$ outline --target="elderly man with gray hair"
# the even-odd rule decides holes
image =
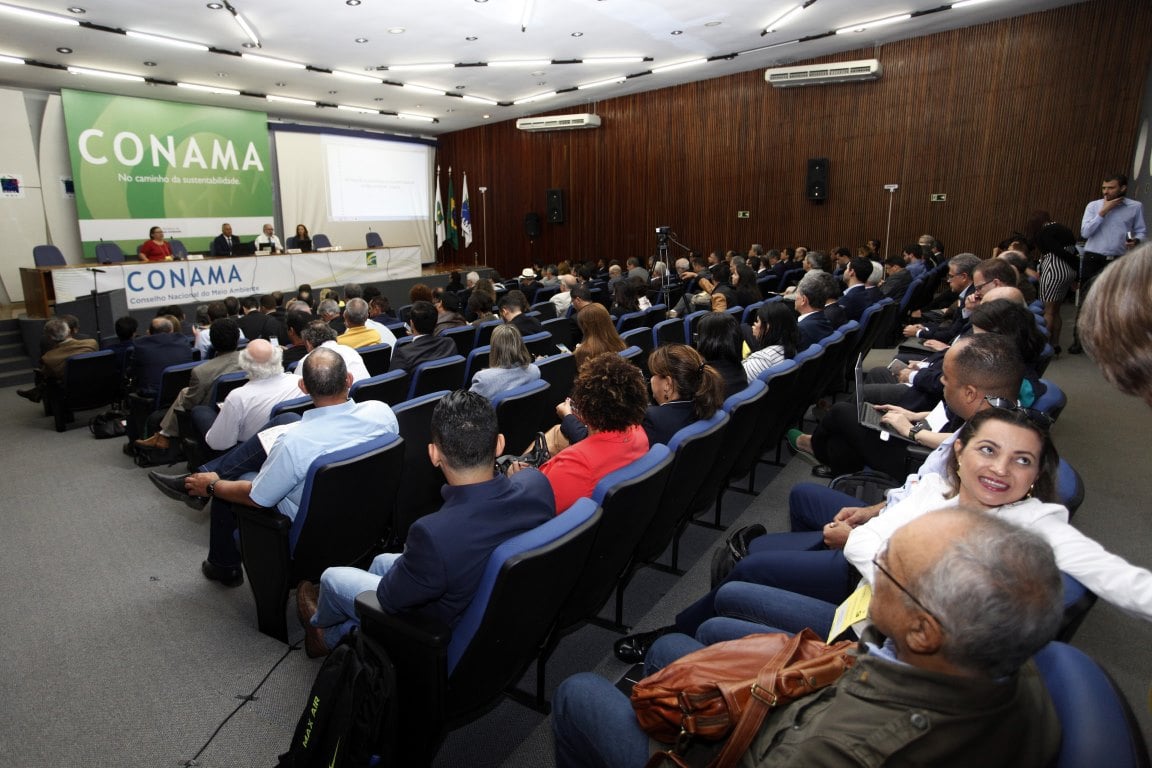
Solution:
[[[337,337],[337,343],[356,349],[381,343],[381,335],[376,329],[365,326],[369,316],[369,304],[360,297],[347,300],[343,316],[346,327],[346,331]]]
[[[873,560],[878,573],[868,610],[872,625],[858,645],[856,663],[834,685],[773,709],[757,730],[739,764],[762,766],[807,765],[939,765],[1038,766],[1051,764],[1060,749],[1060,725],[1044,684],[1029,659],[1056,635],[1062,616],[1062,581],[1051,548],[1039,535],[978,511],[958,508],[926,514],[899,529]],[[655,750],[667,746],[651,742],[638,725],[629,700],[611,682],[589,672],[565,680],[553,698],[552,720],[558,767],[642,765]],[[671,633],[656,641],[646,659],[646,674],[703,647],[699,640],[716,641],[742,635],[746,622],[715,618],[700,628],[696,639]],[[689,743],[678,764],[706,765],[724,743]]]
[[[559,275],[559,281],[560,289],[558,293],[552,296],[549,300],[556,308],[556,317],[564,317],[568,312],[571,306],[572,297],[571,290],[576,287],[578,282],[576,277],[571,274]]]
[[[239,368],[249,376],[247,383],[229,393],[217,412],[214,405],[198,405],[192,409],[191,416],[196,435],[213,452],[226,451],[255,434],[268,420],[274,406],[283,401],[300,396],[297,377],[282,370],[282,348],[262,339],[254,339],[239,353]]]

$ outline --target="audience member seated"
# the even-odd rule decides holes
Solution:
[[[418,283],[409,288],[409,304],[414,304],[419,301],[425,301],[431,303],[433,300],[432,290],[424,283]]]
[[[520,332],[522,337],[526,337],[544,330],[539,318],[525,315],[529,308],[529,303],[524,293],[518,290],[511,290],[500,301],[499,306],[501,319],[506,323],[514,325]]]
[[[459,311],[459,299],[456,294],[441,288],[433,290],[433,303],[438,312],[437,323],[434,330],[437,334],[446,329],[465,326],[467,322],[464,317]]]
[[[559,291],[549,299],[555,308],[555,313],[557,317],[564,317],[568,312],[572,302],[572,297],[571,290],[577,286],[577,278],[571,274],[565,274],[558,277]]]
[[[924,340],[924,345],[930,349],[941,350],[971,327],[971,315],[989,290],[1006,287],[1015,288],[1016,272],[1007,262],[997,259],[988,259],[977,264],[972,270],[972,281],[971,290],[964,300],[962,308],[956,313],[954,321],[950,324],[946,320],[932,330],[925,329],[921,326],[910,326],[905,329],[905,335],[909,336],[909,329],[921,328],[914,335]]]
[[[818,272],[809,270],[801,279],[797,286],[794,306],[799,316],[798,323],[799,342],[798,347],[802,350],[830,335],[835,331],[823,310],[830,296],[826,286],[817,276]]]
[[[884,277],[879,289],[884,298],[890,298],[898,304],[902,301],[912,281],[913,277],[906,267],[903,256],[893,255],[884,260]]]
[[[316,349],[321,347],[330,349],[342,357],[344,361],[346,369],[355,382],[365,379],[370,376],[362,357],[359,352],[352,348],[338,343],[336,331],[322,320],[312,319],[307,325],[303,332],[302,336],[307,352],[301,360],[295,371],[297,376],[301,376],[303,369],[303,361]]]
[[[278,340],[280,332],[279,323],[261,309],[260,297],[253,295],[240,299],[240,305],[242,314],[237,321],[243,335],[247,339]]]
[[[609,311],[613,318],[617,319],[626,314],[641,311],[636,290],[626,277],[615,284],[613,288],[613,301]]]
[[[579,293],[587,289],[578,288],[573,299],[573,308],[581,304],[576,313],[575,320],[580,332],[580,340],[573,351],[578,369],[582,369],[587,362],[605,352],[618,353],[627,347],[617,331],[609,313],[601,304],[589,301],[583,303]]]
[[[871,275],[873,269],[871,260],[865,258],[857,257],[849,261],[843,276],[846,287],[838,303],[844,310],[847,319],[859,322],[864,311],[878,299],[869,292],[866,282]]]
[[[541,374],[539,368],[532,361],[532,357],[515,326],[508,324],[497,326],[493,331],[490,344],[489,368],[478,371],[474,374],[469,391],[478,393],[491,400],[495,395],[538,380]]]
[[[486,291],[472,291],[469,296],[467,307],[467,316],[472,317],[471,324],[475,326],[501,319],[493,310],[494,303],[492,297]]]
[[[258,434],[201,467],[201,472],[189,475],[165,476],[163,482],[153,481],[167,494],[187,502],[211,499],[211,519],[209,553],[201,568],[204,577],[228,586],[238,586],[243,583],[240,554],[234,539],[236,520],[232,504],[273,508],[293,520],[303,502],[302,495],[309,466],[313,460],[326,453],[360,444],[383,435],[398,432],[398,422],[388,405],[378,401],[354,402],[347,397],[352,380],[341,356],[330,348],[314,350],[302,364],[302,391],[311,396],[315,407],[302,415],[282,414],[273,423],[281,425],[299,422],[279,435],[266,454]]]
[[[66,361],[73,355],[98,351],[98,341],[94,339],[77,339],[67,321],[61,317],[53,317],[45,324],[43,333],[51,348],[42,355],[36,381],[33,387],[16,391],[18,395],[34,402],[41,402],[45,387],[48,382],[61,382],[64,377]]]
[[[738,321],[729,313],[713,311],[701,317],[696,328],[696,337],[694,346],[707,363],[719,373],[724,382],[724,399],[748,386],[748,379],[741,364],[743,340]]]
[[[369,300],[370,308],[370,320],[377,323],[385,325],[398,322],[396,313],[391,306],[390,301],[387,297],[381,296],[376,296]]]
[[[301,396],[299,385],[300,378],[284,371],[281,348],[260,338],[250,342],[239,354],[239,368],[249,376],[247,382],[229,393],[217,411],[215,404],[196,405],[191,412],[196,435],[211,452],[225,451],[255,435],[269,419],[273,407],[283,401]]]
[[[190,413],[195,406],[206,403],[211,393],[212,385],[219,376],[240,370],[238,346],[240,332],[235,320],[227,317],[213,321],[209,331],[212,345],[216,352],[216,356],[192,368],[188,387],[184,388],[162,418],[159,430],[149,438],[134,441],[135,447],[163,451],[167,450],[171,439],[180,435],[177,413],[184,412]]]
[[[581,368],[573,386],[571,404],[573,413],[589,429],[587,438],[556,453],[539,468],[548,478],[555,496],[555,506],[558,511],[566,510],[581,497],[590,496],[597,482],[606,475],[644,456],[650,446],[641,425],[648,400],[642,374],[636,366],[614,353],[604,353],[590,360]],[[508,469],[509,474],[525,470],[525,464],[515,463]]]
[[[103,347],[103,349],[112,350],[116,356],[118,366],[122,374],[126,375],[130,374],[128,363],[130,359],[130,354],[134,348],[134,341],[138,327],[138,321],[129,314],[115,320],[114,328],[116,335],[116,341]]]
[[[872,626],[859,645],[856,663],[833,686],[770,710],[741,759],[741,765],[951,765],[1040,766],[1052,764],[1060,747],[1059,724],[1044,683],[1029,659],[1057,634],[1062,614],[1062,582],[1049,546],[1035,534],[974,511],[959,509],[934,512],[897,532],[886,550],[875,555],[880,575],[868,610]],[[613,683],[589,672],[565,680],[554,696],[552,714],[557,766],[641,766],[655,750],[674,747],[654,742],[639,728],[629,700]],[[703,644],[678,634],[658,640],[645,671],[650,673]],[[678,764],[706,765],[718,753],[724,742],[694,742]]]
[[[310,309],[314,307],[315,303],[315,299],[313,298],[311,284],[304,283],[299,285],[296,294],[296,300],[305,302],[309,305]]]
[[[951,258],[948,263],[947,284],[948,290],[941,294],[942,299],[939,298],[929,304],[929,309],[943,308],[943,312],[939,314],[940,320],[936,323],[921,322],[908,325],[903,330],[903,335],[908,338],[931,339],[947,343],[960,334],[964,324],[963,310],[969,295],[974,293],[973,271],[980,262],[978,257],[970,253],[964,253]]]
[[[731,286],[734,290],[734,306],[747,307],[754,303],[761,301],[761,295],[756,280],[756,272],[750,267],[745,264],[732,271],[730,279]]]
[[[440,510],[417,520],[410,528],[403,553],[378,554],[367,571],[343,566],[325,569],[318,588],[306,581],[297,587],[298,616],[305,629],[305,648],[309,657],[324,656],[358,623],[354,598],[363,591],[375,591],[383,609],[389,613],[410,613],[434,619],[454,628],[478,588],[492,551],[508,538],[538,526],[556,514],[550,485],[537,469],[525,469],[510,477],[493,472],[494,459],[503,450],[503,437],[497,433],[496,415],[487,399],[475,393],[457,391],[443,398],[433,410],[429,459],[443,470],[447,483],[443,488],[444,504]]]
[[[677,431],[695,421],[710,418],[724,403],[724,383],[718,371],[706,362],[694,348],[680,344],[667,344],[656,348],[649,355],[650,386],[654,405],[648,406],[642,424],[650,445],[668,443]]]
[[[392,355],[389,370],[402,369],[411,373],[422,363],[440,359],[458,354],[458,348],[451,338],[433,335],[437,319],[436,307],[429,301],[416,301],[412,306],[407,323],[414,338],[412,342],[396,347]]]
[[[283,348],[282,359],[285,370],[293,363],[297,363],[307,354],[308,350],[303,338],[303,333],[313,318],[312,314],[300,310],[292,309],[286,315],[284,324],[288,345]]]
[[[458,293],[464,290],[465,287],[461,278],[461,273],[457,270],[452,270],[449,274],[449,281],[444,290],[454,293]]]
[[[381,343],[382,337],[378,331],[366,326],[369,310],[368,304],[361,298],[352,298],[347,300],[343,316],[346,329],[344,333],[337,336],[337,343],[356,349]]]
[[[338,335],[345,333],[347,329],[342,313],[339,302],[334,298],[322,298],[317,307],[316,313],[320,319],[327,323],[334,331]]]
[[[752,333],[757,345],[757,351],[753,352],[742,361],[743,369],[749,384],[766,370],[788,359],[794,358],[797,351],[798,333],[796,315],[782,300],[764,304],[757,310],[752,327]]]
[[[926,447],[934,448],[984,404],[985,397],[996,397],[1015,404],[1024,373],[1023,361],[1013,341],[997,334],[980,334],[961,338],[947,351],[943,362],[944,398],[932,412],[912,412],[897,406],[881,404],[875,407],[882,412],[882,423],[887,429]],[[805,460],[826,467],[818,476],[833,477],[862,470],[865,466],[893,477],[905,475],[908,442],[860,425],[855,400],[835,404],[821,420],[811,435],[804,435],[798,430],[790,430],[787,435],[789,446]]]
[[[206,360],[212,357],[214,351],[212,345],[209,330],[213,321],[229,317],[225,302],[217,300],[207,303],[203,316],[197,309],[197,320],[193,336],[193,348],[200,353],[199,360]],[[174,324],[173,331],[179,334],[178,324]],[[241,338],[245,338],[241,329]]]
[[[157,317],[150,320],[148,335],[137,337],[134,341],[132,360],[132,377],[134,381],[136,393],[144,397],[153,397],[160,392],[162,373],[166,367],[191,362],[193,358],[193,349],[184,335],[174,331],[172,320],[166,317]]]

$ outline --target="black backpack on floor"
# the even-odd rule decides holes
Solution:
[[[386,766],[395,764],[390,753],[395,734],[396,686],[393,666],[384,650],[375,642],[355,630],[346,636],[325,660],[316,677],[293,736],[290,749],[279,757],[277,768],[298,768]]]

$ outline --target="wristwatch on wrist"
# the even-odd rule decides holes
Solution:
[[[215,487],[219,480],[219,479],[208,482],[206,489],[207,497],[214,497],[215,493]]]
[[[912,425],[906,437],[914,442],[918,442],[916,436],[927,427],[926,423],[922,421],[918,421]]]

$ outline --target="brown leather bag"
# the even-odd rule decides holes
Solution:
[[[797,634],[765,633],[711,645],[681,658],[636,684],[630,697],[641,729],[657,740],[676,745],[672,750],[654,755],[648,766],[658,765],[666,759],[683,766],[679,756],[693,738],[716,741],[727,738],[727,742],[709,768],[725,768],[734,764],[752,742],[770,709],[805,696],[836,682],[855,662],[855,641],[846,640],[828,646],[809,628]]]

